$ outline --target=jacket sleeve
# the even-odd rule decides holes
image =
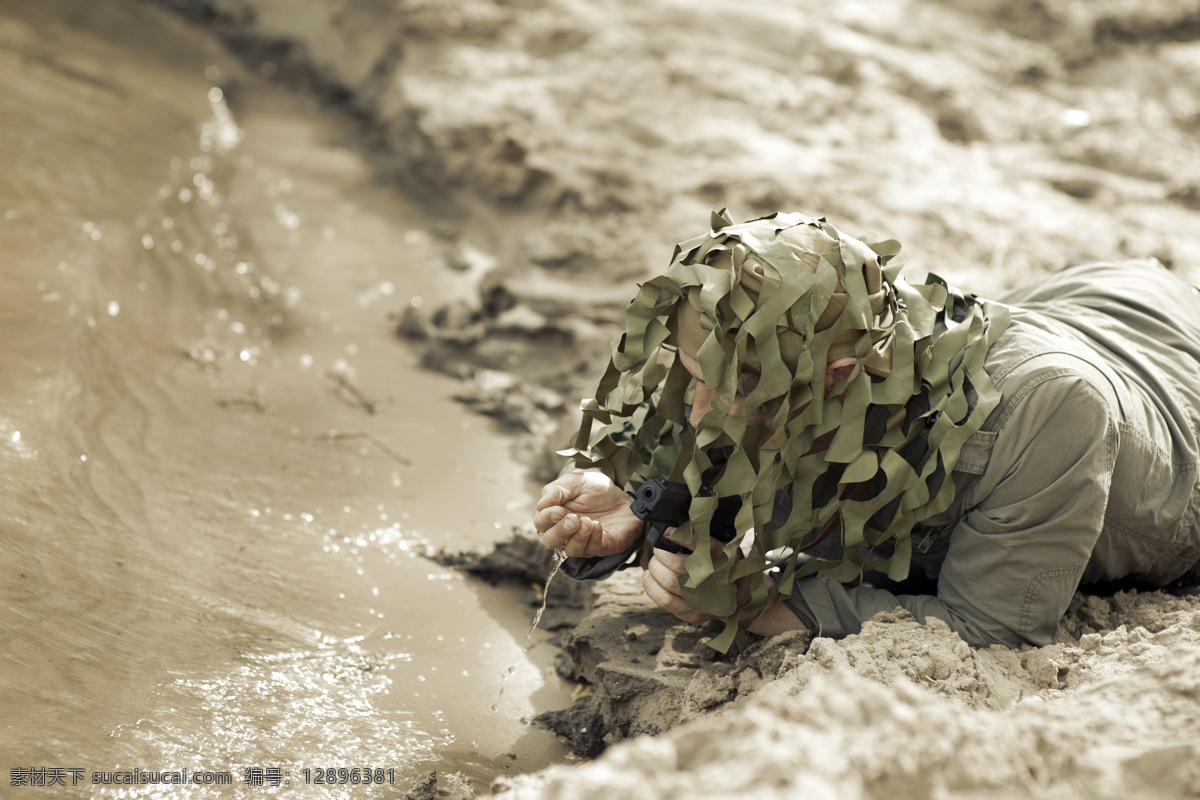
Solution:
[[[859,632],[862,622],[879,612],[904,607],[922,622],[932,616],[945,621],[972,646],[1050,644],[1101,532],[1118,442],[1115,416],[1106,398],[1086,380],[1062,369],[1022,386],[1016,400],[1002,405],[992,454],[970,500],[971,509],[952,529],[947,555],[940,570],[937,596],[896,595],[865,585],[849,588],[828,577],[814,576],[797,582],[797,595],[790,603],[799,616],[814,622],[820,635],[837,637]]]
[[[563,573],[576,580],[601,580],[607,578],[616,572],[633,565],[632,559],[636,556],[642,545],[641,540],[622,552],[600,557],[569,557],[564,560],[561,568]]]

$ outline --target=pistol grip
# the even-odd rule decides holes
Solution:
[[[666,530],[671,526],[666,523],[660,522],[653,522],[649,527],[647,534],[647,539],[655,549],[661,549],[667,552],[674,553],[691,554],[691,550],[670,540],[665,537]]]

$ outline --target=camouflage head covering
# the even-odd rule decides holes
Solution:
[[[817,218],[781,213],[737,225],[723,212],[713,215],[711,232],[678,245],[667,272],[643,284],[626,312],[626,330],[613,345],[611,361],[593,399],[583,402],[583,422],[570,454],[579,466],[600,469],[629,492],[651,476],[686,482],[693,495],[689,519],[673,537],[695,548],[685,562],[689,578],[680,586],[691,607],[726,619],[726,630],[710,644],[722,652],[739,639],[754,616],[792,592],[795,578],[820,572],[851,584],[867,569],[882,570],[895,580],[907,575],[913,525],[950,507],[955,486],[948,476],[967,437],[976,431],[1000,399],[982,365],[987,351],[1007,325],[1006,309],[958,293],[933,275],[920,287],[898,280],[899,266],[887,266],[900,247],[894,240],[867,245]],[[705,384],[715,390],[711,409],[693,430],[686,419],[694,380],[672,351],[680,348],[699,361]],[[720,497],[740,496],[735,538],[713,557],[708,525]],[[825,393],[825,364],[845,356],[858,359],[851,376]],[[752,579],[750,603],[738,609],[736,580],[781,566],[775,586]],[[713,475],[724,461],[711,497],[701,497],[702,475]],[[746,373],[759,375],[758,384],[746,392]],[[813,446],[826,433],[833,436],[826,450]]]

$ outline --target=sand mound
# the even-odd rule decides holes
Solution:
[[[1055,644],[1042,648],[972,650],[943,624],[920,625],[903,612],[878,616],[858,635],[836,641],[797,635],[776,638],[743,655],[735,665],[711,665],[698,670],[675,699],[664,686],[654,692],[661,703],[694,720],[656,737],[644,736],[613,747],[593,763],[577,769],[559,768],[496,786],[519,798],[709,797],[727,796],[840,798],[995,797],[1076,798],[1193,797],[1200,793],[1200,601],[1153,593],[1120,595],[1110,599],[1077,597]]]

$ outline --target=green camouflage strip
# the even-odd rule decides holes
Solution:
[[[899,280],[899,265],[888,266],[900,247],[894,240],[869,245],[841,233],[823,219],[783,213],[736,225],[723,211],[713,215],[711,232],[677,245],[668,271],[642,285],[626,312],[626,332],[613,343],[610,363],[593,398],[582,403],[583,420],[572,449],[562,451],[581,467],[599,469],[629,492],[651,476],[686,482],[693,495],[689,519],[672,537],[692,548],[680,590],[691,607],[726,619],[726,629],[709,644],[721,652],[743,641],[749,621],[793,592],[796,579],[821,572],[847,584],[859,581],[865,570],[879,570],[898,580],[908,575],[912,526],[948,508],[955,492],[951,474],[966,438],[978,430],[1000,399],[982,365],[988,349],[1009,324],[1006,308],[960,294],[933,274],[919,287]],[[673,353],[679,341],[679,313],[686,303],[699,311],[701,327],[708,333],[696,355],[707,386],[716,388],[712,409],[693,431],[686,421],[694,381]],[[734,540],[711,552],[709,523],[719,498],[733,495],[743,498]],[[813,226],[837,242],[810,266],[783,239],[793,226]],[[851,376],[826,396],[823,370],[832,348],[849,346],[860,362]],[[837,559],[799,558],[830,525],[840,528],[845,552]],[[697,497],[714,451],[729,446],[734,449],[715,487],[718,497]],[[887,408],[889,423],[879,442],[864,443],[864,427],[870,405]],[[750,579],[750,601],[739,608],[735,581],[782,565],[777,585]],[[746,371],[760,374],[760,381],[736,410],[729,413]],[[912,465],[900,452],[920,436],[927,436],[928,455]],[[814,506],[814,487],[823,475],[830,481],[840,471],[831,499]],[[769,526],[784,496],[792,507],[783,525]],[[837,430],[825,452],[811,452],[815,440]],[[928,410],[909,402],[925,389]],[[894,505],[895,511],[881,525],[878,512]],[[647,544],[642,555],[643,566],[652,555]],[[755,412],[764,415],[761,423],[748,422]],[[962,312],[957,322],[948,310]]]

